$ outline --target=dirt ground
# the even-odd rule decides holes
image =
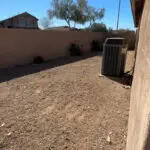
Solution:
[[[101,56],[92,54],[87,56],[75,58],[64,58],[54,61],[52,61],[46,64],[27,66],[1,70],[0,73],[1,78],[0,83],[0,149],[7,150],[125,150],[129,105],[130,89],[125,89],[121,83],[121,79],[114,80],[106,77],[99,77],[101,65]],[[133,54],[133,52],[129,52],[127,62],[127,70],[131,69]]]

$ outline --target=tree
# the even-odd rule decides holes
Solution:
[[[81,24],[85,24],[87,21],[87,15],[86,17],[84,13],[83,12],[83,11],[79,6],[75,5],[73,11],[74,9],[73,15],[72,13],[71,21],[75,22],[74,23],[74,28],[76,24],[76,23]]]
[[[88,4],[87,0],[79,0],[77,1],[78,5],[83,12],[84,16],[86,16],[86,21],[88,22],[89,21],[90,22],[90,26],[95,23],[96,20],[100,20],[104,17],[105,9],[104,8],[100,9],[97,9],[89,5]]]
[[[93,25],[92,23],[91,29],[90,27],[91,31],[96,32],[108,32],[108,30],[105,24],[101,23],[94,23]]]
[[[90,26],[96,22],[96,20],[100,20],[104,17],[105,9],[98,9],[98,10],[91,6],[88,6],[86,9],[88,19],[86,19],[90,22]]]
[[[45,17],[39,20],[41,21],[39,22],[41,27],[43,28],[41,29],[46,29],[50,26],[51,22],[48,18]]]
[[[72,0],[52,0],[52,7],[48,12],[50,18],[56,17],[58,19],[65,20],[69,27],[71,27],[71,22],[74,22],[74,26],[77,24],[75,23],[81,24],[85,24],[86,22],[90,22],[90,25],[95,22],[95,21],[103,18],[105,10],[104,9],[100,9],[98,10],[93,7],[89,5],[88,4],[87,0],[77,0],[77,3],[76,3]]]
[[[87,7],[88,5],[88,4],[87,0],[77,0],[77,3],[79,7],[83,9]]]
[[[109,33],[112,33],[113,32],[113,28],[109,27],[108,30]]]
[[[74,14],[75,4],[74,6],[73,0],[52,0],[52,9],[48,11],[49,16],[50,18],[55,17],[58,19],[65,20],[69,27],[71,26],[72,15]]]

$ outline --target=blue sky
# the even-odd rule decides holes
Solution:
[[[44,17],[47,17],[47,11],[50,7],[50,4],[51,0],[0,0],[1,1],[0,10],[0,20],[7,18],[22,12],[26,11],[32,14],[38,18],[40,19]],[[106,27],[111,27],[115,29],[116,27],[117,14],[118,6],[118,1],[120,0],[88,0],[89,4],[97,8],[104,8],[106,9],[105,16],[102,21],[103,22],[108,26]],[[119,28],[125,28],[134,29],[133,19],[131,11],[130,2],[130,0],[122,0],[121,4],[121,8],[120,21]],[[57,20],[53,20],[53,24],[50,26],[53,26],[66,25],[64,21]]]

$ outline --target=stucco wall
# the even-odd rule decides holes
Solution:
[[[121,32],[113,35],[113,36],[118,37],[122,37],[126,39],[128,44],[128,49],[133,50],[135,49],[136,35],[134,31],[128,31],[130,32],[121,33]]]
[[[128,135],[127,146],[127,150],[150,150],[150,0],[145,0],[145,4],[140,26],[139,35],[139,40],[137,52],[137,57],[135,69],[134,79],[132,89],[131,100],[130,109],[129,124]]]
[[[86,51],[90,51],[91,45],[92,40],[104,41],[105,38],[109,36],[109,34],[107,33],[101,33],[83,32],[67,31],[69,32],[57,31],[42,31],[38,30],[8,29],[0,29],[0,68],[13,66],[16,65],[21,65],[30,63],[33,61],[33,57],[37,56],[41,56],[46,60],[55,58],[67,55],[69,54],[68,49],[68,48],[71,42],[79,44],[83,46],[82,50],[86,52]]]

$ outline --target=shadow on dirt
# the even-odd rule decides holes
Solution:
[[[12,79],[24,76],[35,73],[45,70],[60,66],[61,66],[72,63],[84,60],[90,58],[94,57],[95,56],[102,56],[102,53],[98,52],[93,52],[91,53],[92,52],[88,53],[82,56],[70,56],[54,59],[49,61],[42,64],[36,65],[31,64],[29,65],[17,67],[2,69],[0,69],[0,83],[11,80]]]
[[[123,76],[119,77],[105,76],[108,78],[114,81],[124,85],[131,86],[132,86],[133,76],[131,74],[127,73],[126,72]]]

